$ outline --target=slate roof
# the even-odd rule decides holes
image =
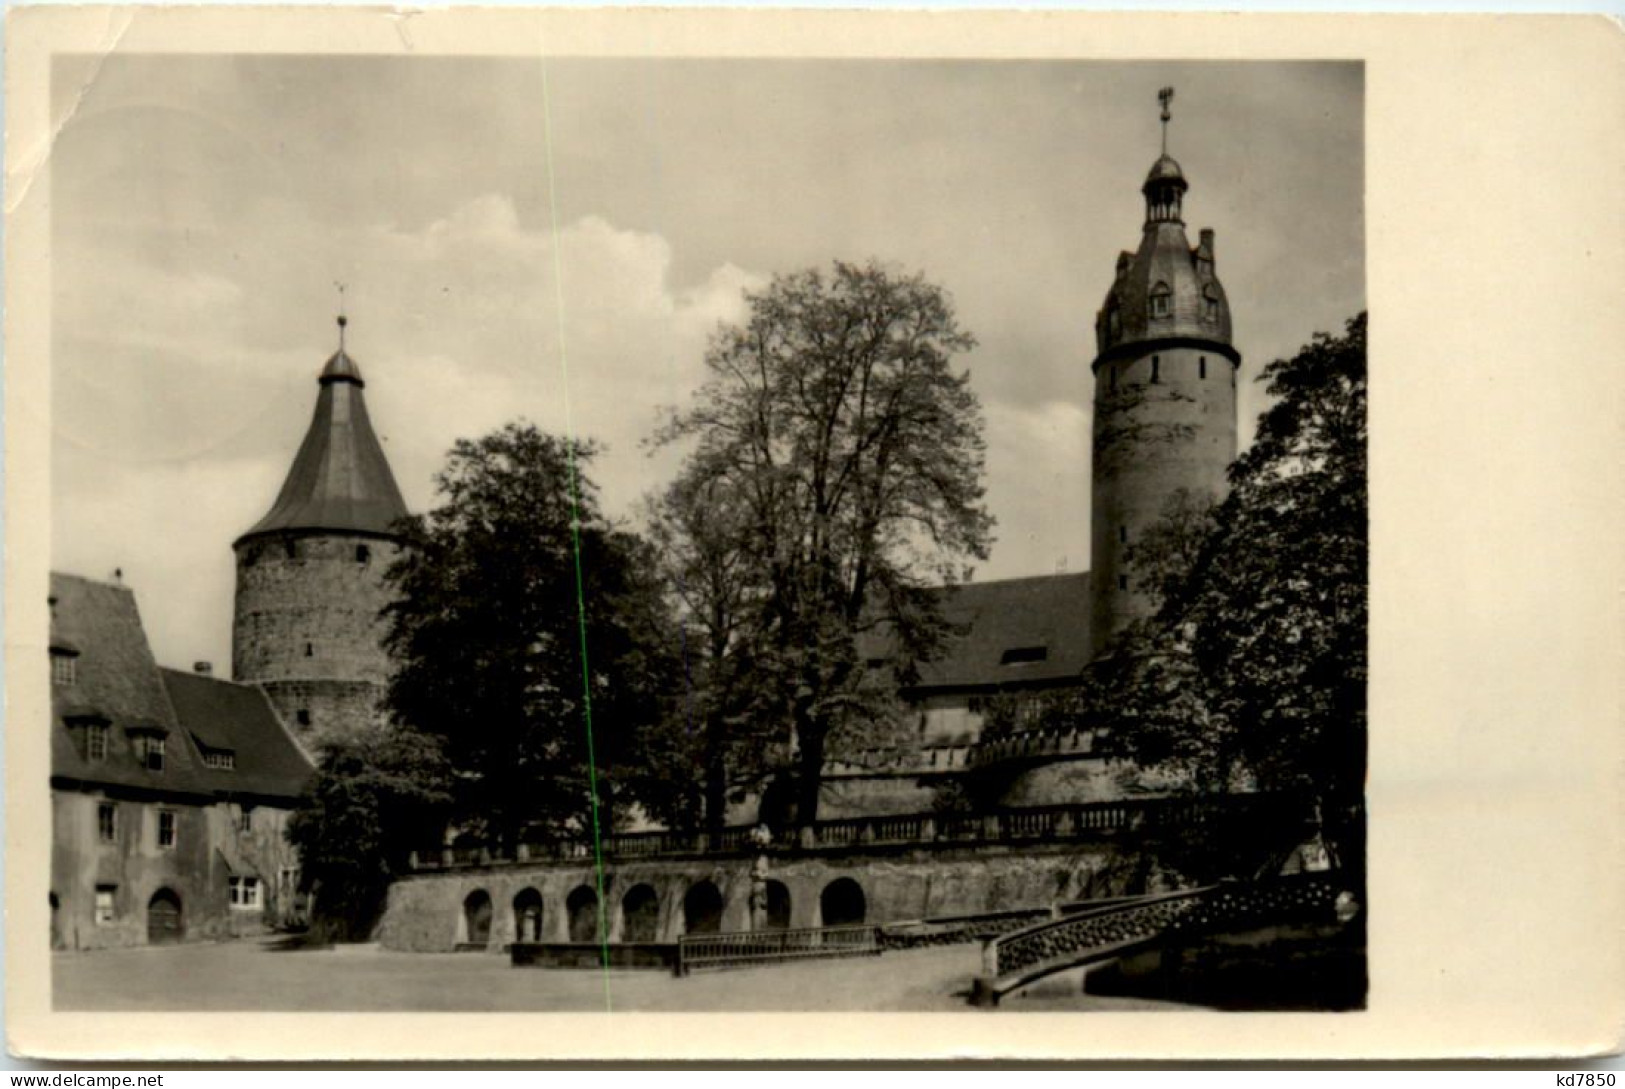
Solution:
[[[53,777],[174,793],[209,794],[212,788],[199,759],[182,733],[150,649],[131,589],[55,572],[50,576],[54,615],[53,632],[68,638],[79,651],[73,685],[52,685],[53,724],[51,736]],[[150,771],[139,763],[130,730],[154,726],[166,732],[164,771]],[[94,714],[108,723],[108,753],[104,760],[90,761],[83,752],[83,726],[68,726],[68,719]]]
[[[1146,221],[1139,247],[1126,261],[1119,259],[1117,275],[1096,318],[1097,345],[1100,356],[1122,345],[1168,338],[1194,338],[1229,346],[1232,339],[1231,316],[1225,291],[1215,273],[1213,233],[1205,230],[1197,247],[1191,247],[1181,221]],[[1177,164],[1165,156],[1155,164],[1145,184],[1148,189],[1162,178],[1177,178],[1181,186],[1185,184]],[[1168,315],[1153,316],[1149,299],[1157,284],[1166,285],[1171,297]],[[1217,301],[1217,313],[1210,316],[1205,303],[1209,296]],[[1118,323],[1115,333],[1108,317],[1115,310]]]
[[[362,393],[364,382],[356,364],[342,349],[329,359],[319,379],[319,393],[313,418],[284,483],[269,512],[237,541],[268,533],[318,530],[389,535],[393,524],[408,512],[370,421]]]
[[[297,798],[313,773],[313,765],[283,725],[262,688],[163,667],[160,672],[180,724],[201,748],[234,752],[234,770],[205,769],[216,792]]]
[[[223,794],[253,794],[292,799],[299,794],[313,767],[276,717],[264,693],[256,687],[161,669],[153,658],[133,592],[126,587],[53,572],[51,579],[53,643],[60,636],[79,650],[72,685],[52,684],[52,778],[137,789],[171,795],[194,795],[201,802]],[[164,770],[148,770],[137,758],[133,734],[154,729],[165,736]],[[108,751],[104,760],[89,760],[85,747],[86,720],[108,724]],[[236,751],[236,769],[228,771],[205,767],[197,743]]]
[[[910,689],[913,696],[927,695],[931,689],[958,690],[1040,685],[1078,677],[1089,660],[1089,572],[1081,572],[991,581],[941,589],[943,616],[961,632],[951,640],[942,657],[921,667],[919,683]],[[882,657],[890,652],[883,636],[870,636],[859,645],[865,657]],[[1042,658],[1036,657],[1035,648],[1042,648]]]

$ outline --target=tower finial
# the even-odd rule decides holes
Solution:
[[[348,322],[345,312],[345,303],[344,299],[346,286],[343,282],[334,281],[339,295],[339,312],[337,318],[337,323],[339,330],[339,350],[343,352],[345,345],[345,330]]]
[[[1169,105],[1174,96],[1174,88],[1170,86],[1161,89],[1157,94],[1161,104],[1162,142],[1162,154],[1167,155],[1167,130],[1171,115]]]

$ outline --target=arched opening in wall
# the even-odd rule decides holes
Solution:
[[[479,945],[489,944],[493,912],[491,896],[484,889],[475,889],[465,898],[463,906],[465,929],[465,941],[470,944]]]
[[[181,900],[175,892],[167,888],[161,888],[150,898],[147,910],[147,928],[149,944],[168,944],[182,941],[184,937],[184,922]]]
[[[355,561],[361,564],[367,564],[370,560],[370,550],[368,546],[364,545],[357,545],[355,549]]]
[[[842,877],[825,886],[820,898],[822,923],[825,927],[862,924],[866,917],[866,898],[860,884],[851,878]]]
[[[659,900],[655,889],[647,884],[638,884],[628,891],[622,901],[622,942],[653,942],[657,940]]]
[[[1153,355],[1151,363],[1151,369],[1150,382],[1156,384],[1160,382],[1160,356]]]
[[[543,899],[539,891],[533,888],[528,887],[521,890],[513,900],[515,942],[535,943],[542,941],[542,927],[544,914]]]
[[[568,918],[569,941],[579,943],[597,943],[599,926],[597,896],[591,887],[583,885],[573,890],[567,898],[566,907]]]
[[[708,880],[702,880],[691,887],[685,896],[683,906],[684,910],[685,934],[720,933],[724,903],[722,895],[715,884]]]
[[[60,927],[60,903],[58,895],[52,890],[49,894],[50,914],[50,948],[57,949],[64,947]]]
[[[1207,377],[1207,362],[1205,356],[1199,356],[1199,379],[1204,381]]]
[[[766,916],[765,925],[767,929],[776,930],[788,929],[790,925],[791,911],[791,896],[788,887],[781,882],[769,879],[766,883]]]

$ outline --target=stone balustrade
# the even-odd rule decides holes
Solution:
[[[754,844],[750,825],[727,828],[718,833],[665,831],[613,834],[602,838],[601,853],[607,859],[631,859],[744,856],[757,853],[831,852],[914,847],[927,848],[1069,842],[1119,834],[1190,827],[1218,816],[1233,817],[1257,813],[1279,804],[1269,796],[1240,794],[1213,798],[1165,797],[1002,810],[978,814],[917,813],[830,820],[776,832],[766,849]],[[410,866],[418,872],[504,866],[532,862],[591,861],[595,853],[590,840],[545,844],[520,844],[511,854],[480,845],[424,849],[413,853]]]

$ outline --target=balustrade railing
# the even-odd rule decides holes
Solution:
[[[878,955],[882,950],[878,927],[871,925],[845,926],[689,935],[681,937],[678,944],[678,975],[685,975],[695,970],[734,967],[816,958]]]
[[[1004,810],[980,814],[906,814],[821,821],[792,831],[780,831],[766,850],[773,853],[801,850],[857,850],[873,847],[940,846],[1010,843],[1058,842],[1143,830],[1178,830],[1220,818],[1243,818],[1263,812],[1280,811],[1281,801],[1264,795],[1231,795],[1218,798],[1154,798]],[[631,860],[667,857],[746,855],[765,850],[752,842],[753,827],[739,825],[715,833],[664,831],[614,834],[603,838],[600,852],[607,858]],[[412,865],[418,871],[497,866],[536,861],[590,861],[595,855],[590,841],[519,845],[510,855],[481,846],[431,847],[413,854]]]
[[[1348,878],[1334,871],[1244,883],[1224,884],[1147,897],[1068,915],[1007,933],[989,940],[984,950],[983,976],[975,982],[974,999],[979,1004],[994,1004],[1002,994],[1052,972],[1082,966],[1182,934],[1204,932],[1221,928],[1334,917]]]

